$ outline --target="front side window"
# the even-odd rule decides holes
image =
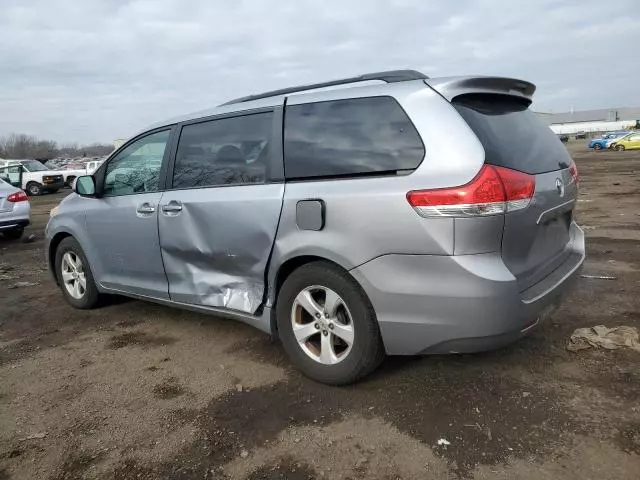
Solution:
[[[158,191],[159,175],[166,146],[170,135],[170,130],[154,133],[137,140],[116,155],[107,165],[103,191],[104,196],[115,196],[154,192]]]
[[[266,182],[268,177],[269,157],[268,153],[271,136],[273,116],[272,112],[266,112],[208,121],[184,126],[180,136],[176,156],[173,179],[173,188],[182,188],[209,187],[227,185],[262,184]]]
[[[390,174],[416,169],[425,155],[424,145],[413,124],[395,99],[388,97],[370,97],[312,103],[286,107],[284,144],[285,162],[285,178],[290,179]]]

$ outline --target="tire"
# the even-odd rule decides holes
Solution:
[[[61,241],[55,253],[55,271],[57,280],[65,298],[69,304],[78,309],[90,309],[97,306],[100,296],[91,271],[89,264],[83,251],[78,242],[72,237],[67,237]],[[75,278],[70,282],[79,282],[82,288],[82,275],[84,275],[84,288],[74,289],[75,283],[73,283],[69,289],[69,284],[66,280],[63,271],[63,267],[66,273],[76,273]],[[72,264],[66,261],[70,258],[72,259],[77,268],[74,269]],[[79,294],[74,296],[73,292]]]
[[[598,151],[602,149],[602,148],[601,144],[597,143],[593,147],[595,151]]]
[[[618,151],[624,151],[625,149],[624,145],[616,145],[615,150]]]
[[[73,182],[74,181],[76,177],[74,176],[69,176],[65,182],[65,186],[69,188],[72,188]]]
[[[38,196],[42,194],[42,185],[36,182],[31,182],[27,183],[25,191],[31,196]]]
[[[17,240],[21,238],[24,232],[24,228],[14,228],[12,229],[3,231],[2,234],[5,238],[12,240]]]
[[[344,385],[352,383],[362,378],[376,369],[384,358],[384,350],[374,309],[362,288],[347,272],[327,262],[314,262],[304,265],[291,273],[282,286],[278,295],[276,309],[278,331],[281,342],[293,365],[308,377],[319,382],[332,385]],[[336,302],[332,303],[337,306],[332,314],[315,318],[297,301],[306,292],[313,296],[317,291],[319,296],[313,305],[324,309],[323,304],[330,293]],[[322,357],[322,346],[330,344],[331,358]],[[294,323],[299,326],[298,335],[303,339],[299,342],[294,331]],[[305,341],[301,327],[307,327],[306,332],[311,332]],[[351,345],[341,339],[350,335],[352,339]],[[322,301],[322,291],[327,294]],[[323,363],[322,358],[329,361]]]

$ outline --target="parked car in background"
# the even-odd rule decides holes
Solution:
[[[616,140],[611,144],[611,148],[618,151],[633,150],[640,149],[640,133],[631,133]]]
[[[85,163],[75,164],[70,163],[63,169],[61,171],[64,177],[65,186],[71,187],[75,179],[79,176],[88,175],[92,175],[103,162],[102,160],[98,161],[90,161]]]
[[[569,136],[565,134],[559,134],[557,135],[559,139],[562,143],[567,143],[569,140]]]
[[[587,133],[583,131],[582,131],[575,133],[575,138],[576,140],[581,139],[586,139],[587,137]]]
[[[7,238],[16,239],[21,237],[25,227],[29,225],[30,221],[30,204],[27,196],[24,191],[0,179],[0,234]]]
[[[629,132],[612,132],[614,133],[603,134],[601,137],[593,139],[589,142],[588,147],[596,150],[600,150],[608,148],[611,143],[617,139],[629,134]]]
[[[51,211],[44,249],[52,272],[67,302],[79,309],[95,308],[102,293],[114,293],[241,320],[279,338],[292,363],[309,377],[332,385],[353,382],[374,370],[385,356],[474,352],[496,348],[525,336],[549,315],[577,276],[585,257],[584,235],[572,216],[578,193],[578,172],[567,150],[529,108],[536,87],[527,81],[498,77],[427,77],[416,71],[392,71],[270,92],[237,99],[210,110],[159,123],[129,140],[92,176],[77,177],[73,193]]]
[[[46,192],[54,193],[64,186],[64,179],[62,174],[56,170],[51,170],[38,161],[26,159],[27,160],[0,160],[0,177],[13,185],[21,188],[30,195],[36,196]]]

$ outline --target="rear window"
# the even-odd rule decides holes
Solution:
[[[286,107],[285,119],[284,150],[286,179],[293,179],[390,174],[405,170],[413,170],[420,164],[424,156],[424,147],[417,131],[398,103],[392,97],[370,97],[303,104]]]
[[[535,113],[528,109],[528,102],[516,98],[503,95],[479,94],[466,94],[453,99],[452,103],[480,140],[486,152],[486,163],[516,170],[531,174],[538,174],[566,168],[571,164],[571,158],[564,146],[555,134],[537,118]]]

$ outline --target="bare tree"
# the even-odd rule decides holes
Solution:
[[[103,156],[109,154],[113,149],[113,145],[95,143],[87,145],[80,145],[76,143],[65,144],[59,148],[55,141],[40,139],[34,136],[14,133],[4,137],[0,137],[0,157],[10,159],[35,159],[43,161],[62,155],[71,157],[78,156]]]

